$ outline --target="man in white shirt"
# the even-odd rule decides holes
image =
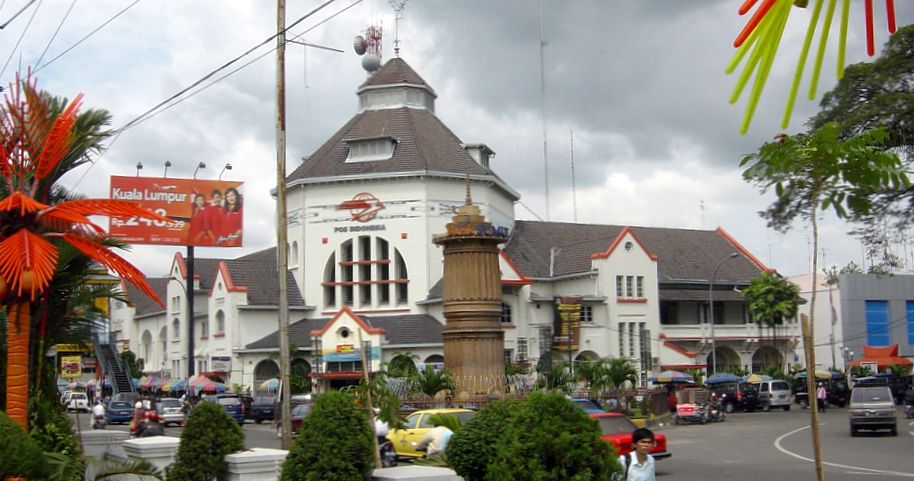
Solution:
[[[655,459],[649,454],[654,444],[654,434],[649,429],[643,428],[639,428],[634,431],[632,435],[632,439],[634,450],[627,454],[620,456],[619,461],[623,468],[626,475],[623,479],[627,481],[656,481],[655,474]]]
[[[106,413],[105,408],[101,400],[98,400],[92,411],[93,415],[93,417],[97,418],[100,417],[104,417]]]

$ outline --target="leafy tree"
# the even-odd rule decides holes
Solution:
[[[818,218],[820,212],[831,209],[838,218],[869,214],[874,200],[874,193],[908,186],[908,179],[897,156],[879,149],[888,136],[882,129],[868,130],[852,136],[841,137],[837,123],[829,122],[811,132],[792,136],[782,135],[761,147],[758,152],[746,156],[740,164],[747,167],[743,174],[745,180],[759,186],[763,192],[773,187],[777,199],[762,214],[769,226],[781,231],[789,229],[794,221],[798,219],[811,223],[814,253],[819,251]],[[807,366],[815,366],[815,354],[811,341],[814,337],[815,313],[817,290],[813,289],[811,294],[809,329],[804,334],[804,344]],[[815,460],[818,474],[822,472],[821,450],[819,444],[819,427],[817,410],[810,410]],[[813,286],[818,285],[818,256],[813,256]],[[814,376],[809,376],[807,382],[808,392],[814,392]]]
[[[346,392],[330,391],[317,396],[311,411],[304,419],[294,443],[283,465],[280,481],[321,481],[325,480],[352,481],[370,481],[373,467],[372,431],[365,410],[357,405],[353,396]]]
[[[773,272],[764,272],[752,280],[747,288],[743,290],[743,294],[747,309],[751,315],[761,326],[768,327],[772,332],[772,338],[776,343],[777,326],[782,325],[785,320],[794,318],[797,314],[800,297],[800,290],[798,286],[785,278]]]
[[[901,378],[907,376],[911,374],[911,370],[910,366],[900,365],[895,364],[888,366],[889,371],[894,377]]]
[[[128,350],[121,353],[120,356],[126,365],[129,370],[130,375],[133,377],[137,377],[142,371],[141,367],[136,354]]]
[[[225,479],[225,456],[244,449],[244,433],[233,418],[227,414],[222,406],[215,402],[205,401],[199,403],[191,412],[181,436],[181,441],[174,464],[166,470],[168,481],[209,481],[215,478],[220,480]]]
[[[856,365],[851,368],[850,372],[852,377],[856,378],[869,376],[874,374],[872,369],[868,366]]]
[[[881,148],[901,153],[910,172],[914,159],[914,80],[914,24],[901,28],[890,37],[879,57],[873,61],[855,64],[846,68],[845,74],[832,91],[824,95],[821,104],[822,111],[808,122],[812,128],[819,128],[830,122],[837,122],[841,138],[849,138],[877,127],[884,128],[889,135]],[[891,254],[890,245],[897,234],[905,232],[914,222],[914,188],[908,185],[882,191],[874,211],[857,217],[863,226],[855,232],[864,238],[869,258],[882,259],[876,266],[876,272],[890,272],[899,267],[897,257]]]
[[[418,371],[411,357],[410,353],[399,353],[391,359],[387,367],[387,374],[391,377],[399,377],[408,378],[417,375]]]
[[[8,417],[4,412],[0,410],[0,439],[4,440],[0,444],[0,480],[8,476],[23,476],[29,479],[46,479],[50,473],[40,446],[16,423]]]
[[[489,403],[466,423],[459,431],[455,431],[448,443],[446,450],[446,455],[449,463],[456,473],[466,481],[485,481],[488,468],[494,461],[497,449],[503,442],[502,437],[504,432],[521,406],[523,401],[506,399]]]
[[[609,481],[615,473],[620,473],[621,469],[610,445],[600,439],[601,432],[596,422],[589,418],[587,414],[559,393],[533,392],[523,403],[509,422],[496,448],[495,458],[487,468],[486,481],[579,480]]]

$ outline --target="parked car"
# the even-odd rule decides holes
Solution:
[[[132,419],[134,410],[132,404],[126,401],[117,401],[111,400],[106,407],[106,414],[108,419],[108,423],[110,424],[119,423],[117,424],[129,423]]]
[[[245,420],[242,408],[242,402],[239,394],[233,393],[224,393],[204,397],[201,401],[208,402],[215,402],[222,406],[225,410],[239,425],[243,425]]]
[[[111,401],[128,402],[132,407],[139,398],[138,394],[134,392],[120,392],[114,394],[111,399]]]
[[[602,407],[597,401],[591,399],[581,398],[574,398],[570,400],[577,406],[581,408],[588,413],[598,413],[607,412]]]
[[[272,396],[258,396],[253,398],[250,408],[245,414],[247,419],[253,419],[255,423],[259,424],[265,420],[273,421],[274,417],[274,411],[276,408],[276,399]]]
[[[716,396],[726,413],[731,413],[737,409],[752,412],[759,407],[759,396],[758,385],[741,382],[726,382],[712,385],[709,388]]]
[[[758,387],[760,404],[763,411],[770,411],[771,407],[780,408],[785,411],[789,411],[791,407],[791,397],[792,393],[789,382],[782,380],[769,380],[756,383]]]
[[[303,419],[307,416],[310,411],[312,404],[310,402],[304,403],[294,404],[291,409],[291,422],[292,434],[294,437],[302,423]],[[277,421],[276,426],[277,437],[282,438],[282,423]]]
[[[84,411],[88,412],[90,408],[87,395],[82,392],[72,392],[67,399],[65,406],[68,411]]]
[[[855,386],[851,393],[850,406],[848,410],[851,436],[856,436],[860,429],[889,429],[892,436],[897,436],[897,412],[890,388],[886,386]]]
[[[163,426],[167,426],[169,424],[174,424],[183,425],[186,419],[186,415],[183,408],[183,405],[179,399],[173,398],[163,398],[156,404],[156,409],[159,419]]]
[[[467,422],[475,414],[474,410],[459,408],[447,408],[443,409],[430,409],[417,411],[408,415],[402,429],[394,429],[388,433],[387,438],[392,444],[398,456],[413,458],[418,458],[426,454],[416,450],[413,443],[419,443],[424,436],[432,427],[430,420],[433,415],[442,414],[457,417],[463,423]]]
[[[633,450],[632,434],[637,427],[623,413],[609,412],[604,412],[600,413],[588,413],[589,416],[597,421],[601,430],[601,439],[611,443],[618,455],[627,454]],[[656,459],[670,458],[671,454],[667,449],[665,434],[654,432],[654,444],[650,453]]]

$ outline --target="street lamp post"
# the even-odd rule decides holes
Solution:
[[[168,168],[172,166],[172,164],[171,162],[166,160],[164,164],[165,170],[164,168],[163,178],[167,178],[167,172]]]
[[[202,169],[206,168],[206,164],[204,162],[200,161],[194,172],[193,177],[193,179],[196,179],[197,172],[201,169]]]
[[[143,165],[142,162],[137,162],[136,167],[136,176],[139,177],[140,171],[141,170],[143,169]]]
[[[218,180],[221,180],[221,178],[225,170],[232,170],[232,166],[231,163],[226,163],[223,168],[220,172],[218,178]]]
[[[709,280],[708,294],[709,298],[709,315],[708,315],[711,331],[712,374],[716,374],[717,370],[717,362],[716,347],[714,311],[713,290],[714,281],[718,271],[723,264],[728,260],[739,256],[739,253],[733,252],[726,257],[720,260],[715,267]]]

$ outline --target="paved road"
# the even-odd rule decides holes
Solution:
[[[809,411],[794,408],[790,412],[774,411],[767,413],[733,413],[724,423],[681,426],[663,426],[662,431],[667,434],[669,447],[674,457],[658,463],[658,479],[682,481],[705,481],[711,479],[726,481],[815,480],[812,440],[809,424]],[[897,480],[914,480],[914,428],[899,409],[899,433],[897,437],[890,436],[887,432],[867,434],[855,438],[850,437],[846,409],[832,408],[820,416],[820,428],[826,479],[830,481]]]
[[[658,479],[670,481],[746,481],[815,480],[815,472],[808,411],[795,407],[789,412],[780,411],[730,414],[725,422],[702,425],[661,426],[658,430],[667,434],[669,448],[673,456],[657,463]],[[898,437],[892,437],[886,432],[850,437],[846,409],[832,408],[821,416],[821,430],[826,477],[828,481],[914,480],[914,422],[907,420],[899,408]],[[244,426],[246,447],[280,448],[280,444],[273,426],[268,422],[257,425],[249,420]],[[166,435],[181,436],[182,427],[167,427]],[[80,417],[85,430],[89,428],[89,416],[83,413]],[[126,425],[108,427],[112,429],[127,430]]]

